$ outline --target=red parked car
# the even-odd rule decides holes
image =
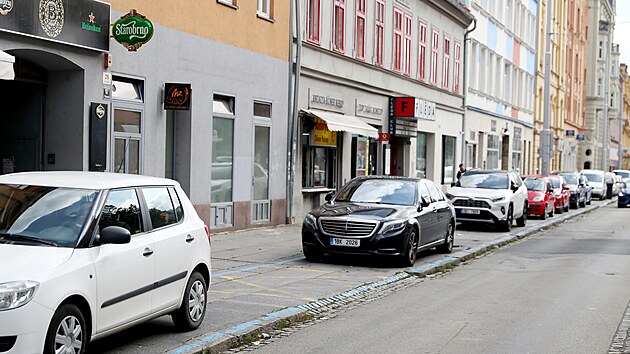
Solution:
[[[538,176],[525,176],[523,179],[524,183],[528,190],[528,215],[540,216],[542,219],[546,219],[548,215],[553,217],[555,209],[555,197],[552,183],[549,178],[537,175]]]
[[[569,212],[570,202],[570,196],[571,194],[570,189],[566,181],[563,176],[557,175],[550,175],[549,178],[551,181],[554,190],[555,202],[555,211],[559,214],[566,211]]]

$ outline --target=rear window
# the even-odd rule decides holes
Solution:
[[[592,182],[602,183],[603,181],[603,174],[587,173],[583,173],[584,177],[585,175],[587,179]]]
[[[560,178],[554,177],[550,177],[550,178],[553,188],[560,188]]]
[[[509,189],[508,177],[507,174],[501,173],[489,173],[487,174],[465,174],[461,177],[459,182],[461,187],[466,188],[498,189]]]

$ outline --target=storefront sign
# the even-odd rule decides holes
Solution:
[[[344,100],[328,95],[320,95],[313,93],[309,90],[309,108],[317,108],[330,111],[343,112],[344,104]]]
[[[311,137],[312,138],[311,145],[318,146],[336,147],[337,143],[337,133],[332,131],[328,130],[326,123],[322,120],[318,118],[313,118],[315,125],[314,129],[312,130]]]
[[[100,51],[109,51],[109,40],[110,4],[95,0],[75,0],[71,1],[55,0],[34,0],[28,1],[0,0],[0,31],[9,32]]]
[[[108,127],[107,110],[108,106],[104,103],[92,102],[90,108],[89,147],[89,171],[104,171],[106,167],[107,149],[107,132]]]
[[[123,16],[113,24],[112,32],[113,32],[114,39],[128,49],[128,51],[135,51],[143,45],[147,43],[153,37],[154,29],[152,22],[144,16],[140,14],[133,8],[131,11]]]
[[[190,84],[166,83],[164,93],[164,110],[190,110],[190,105],[192,93],[191,86]]]
[[[415,98],[411,97],[398,97],[394,98],[395,106],[395,117],[415,117]]]
[[[579,134],[576,136],[576,140],[580,141],[584,141],[585,139],[585,135],[583,134]]]
[[[377,107],[372,106],[368,104],[364,104],[357,102],[356,105],[356,115],[358,116],[372,118],[376,117],[377,118],[381,118],[383,115],[385,110],[383,108]]]
[[[379,136],[377,141],[389,141],[390,139],[390,134],[388,133],[379,133]]]
[[[433,102],[423,100],[416,98],[415,101],[415,117],[422,119],[435,121],[436,117],[436,104]]]
[[[566,130],[566,136],[569,137],[574,137],[575,135],[575,130]]]
[[[417,137],[417,119],[415,116],[415,98],[403,97],[404,98],[396,97],[390,97],[388,128],[388,132],[390,136],[409,137]]]

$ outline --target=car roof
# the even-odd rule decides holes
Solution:
[[[418,178],[414,177],[394,176],[369,175],[367,176],[360,176],[355,178],[355,180],[393,180],[400,181],[417,182],[423,180],[428,180],[426,179]]]
[[[481,174],[506,174],[510,171],[500,170],[493,170],[475,169],[470,169],[472,170],[467,170],[464,174],[468,175]]]
[[[71,188],[88,189],[94,189],[98,190],[139,186],[175,186],[180,184],[176,181],[164,178],[140,175],[102,172],[70,171],[48,171],[44,172],[28,172],[8,174],[0,176],[0,184],[30,185]]]
[[[522,179],[528,178],[543,179],[547,177],[540,175],[526,175],[521,177],[524,178]]]

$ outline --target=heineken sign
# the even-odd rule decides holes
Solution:
[[[123,16],[113,24],[113,36],[115,40],[124,46],[130,51],[135,51],[143,45],[147,43],[152,37],[154,32],[154,28],[152,22],[144,16],[136,12],[133,8],[129,13]]]

